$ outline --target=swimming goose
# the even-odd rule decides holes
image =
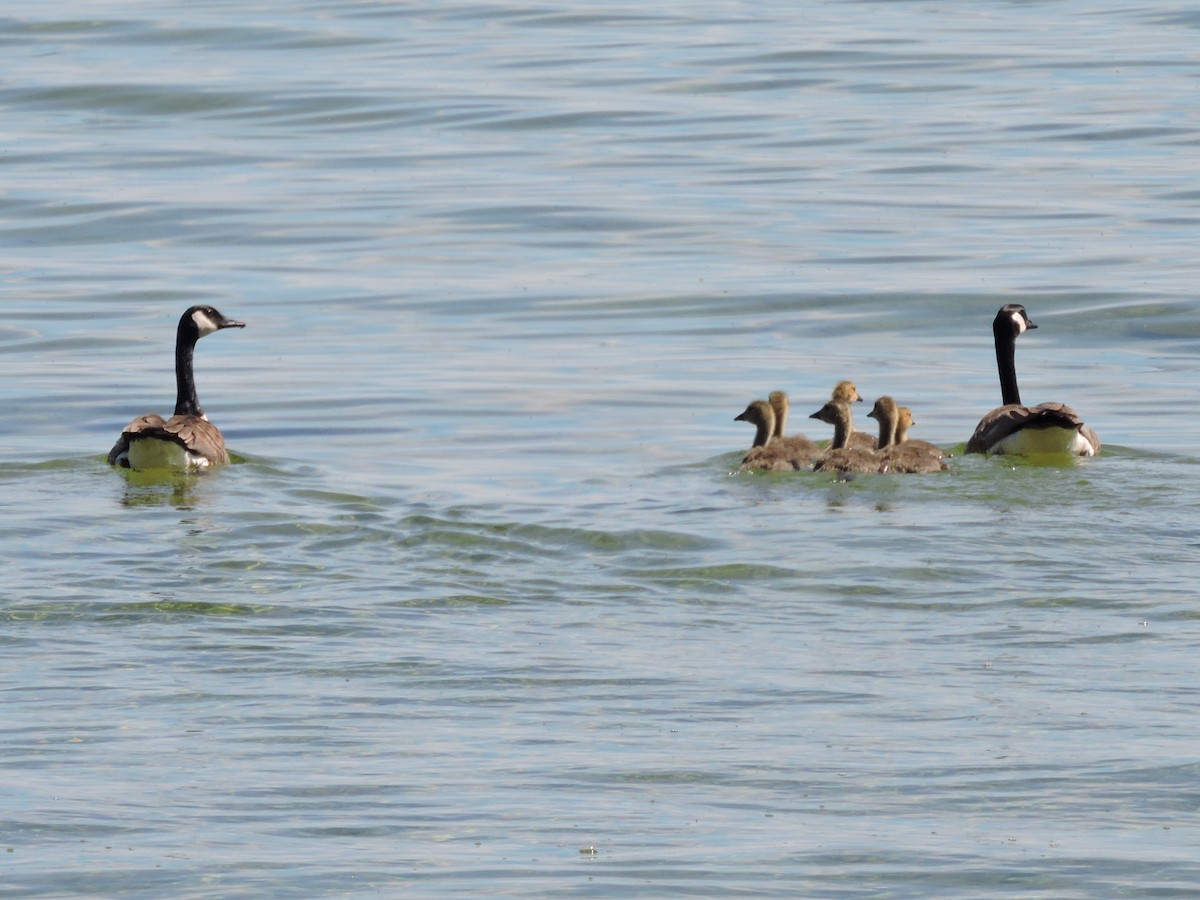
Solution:
[[[910,408],[906,407],[899,407],[898,411],[899,415],[896,427],[894,443],[921,448],[923,452],[934,453],[943,458],[952,457],[952,454],[929,442],[920,439],[912,440],[907,437],[908,430],[915,424]]]
[[[790,409],[790,403],[787,394],[782,391],[773,391],[769,396],[769,403],[775,415],[775,425],[770,445],[773,449],[777,447],[787,451],[803,468],[807,468],[812,461],[821,455],[821,450],[816,443],[801,435],[785,436],[785,428]]]
[[[230,462],[220,430],[209,421],[199,404],[193,376],[193,357],[195,345],[200,338],[219,330],[229,328],[244,328],[244,323],[228,319],[210,305],[191,306],[180,318],[177,330],[175,358],[177,398],[174,414],[168,421],[153,413],[136,418],[126,426],[108,456],[109,465],[137,469],[161,468],[198,469]]]
[[[839,402],[849,404],[856,402],[862,402],[863,398],[859,393],[854,382],[847,380],[842,380],[837,383],[834,388],[830,398],[832,402]]]
[[[809,417],[834,425],[834,439],[829,448],[813,466],[814,471],[833,471],[845,473],[866,472],[877,472],[881,461],[879,456],[872,451],[848,445],[854,433],[851,410],[848,403],[837,400],[831,400]]]
[[[966,446],[966,453],[1007,454],[1067,453],[1083,456],[1094,456],[1100,452],[1100,442],[1095,433],[1074,410],[1064,404],[1052,402],[1030,407],[1021,404],[1015,370],[1015,343],[1018,336],[1037,326],[1030,320],[1024,307],[1019,304],[1007,304],[999,310],[993,323],[995,349],[1002,394],[1003,405],[986,414],[981,420]]]
[[[895,401],[886,396],[878,398],[868,416],[877,420],[879,429],[878,439],[874,448],[865,448],[882,450],[896,443],[895,433],[898,419]]]
[[[949,467],[944,461],[944,452],[926,441],[907,441],[907,429],[912,423],[912,416],[907,407],[899,407],[895,400],[888,395],[877,400],[871,415],[880,421],[881,443],[879,454],[881,461],[879,468],[880,473],[919,473],[948,471]]]
[[[863,402],[863,398],[859,393],[854,382],[848,380],[838,381],[832,393],[830,400],[835,403],[844,403],[848,406],[856,402]],[[853,431],[849,438],[849,447],[871,451],[875,450],[879,445],[878,440],[867,432]]]
[[[781,445],[777,445],[774,436],[777,418],[769,401],[757,400],[750,403],[742,413],[735,417],[735,421],[746,421],[756,426],[756,434],[751,450],[747,453],[739,467],[739,471],[763,470],[770,471],[794,471],[797,467],[790,452]]]

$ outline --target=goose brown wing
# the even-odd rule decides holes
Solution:
[[[1080,429],[1080,433],[1091,443],[1094,449],[1094,454],[1099,455],[1101,446],[1101,442],[1093,429],[1084,424]]]
[[[867,432],[854,431],[849,437],[847,445],[849,448],[871,452],[875,451],[878,447],[878,441],[877,437]]]
[[[1057,402],[1046,402],[1033,407],[1011,404],[994,409],[983,417],[967,444],[966,453],[985,453],[992,447],[1020,430],[1052,428],[1083,430],[1084,436],[1090,439],[1098,452],[1099,442],[1094,433],[1071,407]]]
[[[1030,427],[1040,428],[1044,427],[1075,428],[1092,446],[1095,455],[1100,454],[1101,443],[1094,430],[1088,426],[1077,412],[1072,408],[1064,404],[1056,402],[1047,402],[1035,406],[1030,410],[1038,417]]]
[[[770,444],[771,449],[777,448],[791,459],[797,468],[808,468],[811,463],[822,455],[823,449],[810,439],[800,435],[773,438]]]
[[[745,456],[740,467],[741,471],[761,470],[768,471],[795,471],[799,466],[788,451],[773,441],[768,445],[752,448]]]
[[[949,465],[945,462],[943,451],[926,442],[907,442],[887,448],[879,453],[883,459],[879,471],[895,473],[925,473],[949,471]]]
[[[813,464],[813,470],[823,472],[852,473],[873,473],[878,472],[882,459],[877,453],[859,448],[845,447],[836,449],[830,449],[819,459]]]
[[[127,426],[109,456],[109,464],[116,464],[120,456],[128,451],[130,442],[139,439],[153,439],[174,441],[184,447],[189,453],[202,456],[214,464],[228,464],[229,458],[222,435],[217,427],[206,419],[196,416],[173,416],[169,421],[156,414],[149,414],[136,419]]]
[[[127,466],[127,460],[122,461],[122,457],[128,453],[131,437],[147,431],[163,429],[167,423],[160,415],[152,413],[135,418],[124,429],[108,455],[108,464],[113,465],[121,464]]]
[[[182,444],[191,453],[205,457],[213,464],[228,464],[229,457],[222,434],[216,426],[206,419],[195,416],[174,416],[162,426],[162,435],[171,438]]]

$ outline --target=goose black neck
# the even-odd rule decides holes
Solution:
[[[1001,388],[1003,405],[1021,404],[1015,368],[1015,348],[1016,338],[1010,322],[1002,321],[999,316],[993,325],[996,357]]]
[[[834,436],[831,445],[831,449],[841,449],[846,447],[850,439],[850,435],[854,433],[851,414],[847,405],[845,412],[845,417],[839,417],[834,424]]]
[[[204,416],[200,406],[194,382],[193,366],[194,348],[199,336],[189,321],[181,321],[178,328],[175,358],[177,389],[177,399],[174,414],[178,416]]]
[[[886,411],[879,417],[879,427],[878,448],[882,450],[899,442],[896,432],[897,432],[895,420]]]
[[[774,421],[767,417],[763,417],[756,425],[756,435],[754,440],[753,447],[762,447],[767,445],[773,436],[774,425]]]

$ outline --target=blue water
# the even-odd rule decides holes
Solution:
[[[0,308],[0,880],[5,896],[201,897],[358,896],[1192,897],[1200,894],[1197,457],[1200,16],[1169,3],[470,4],[313,3],[276,10],[229,3],[69,3],[1,14]],[[735,474],[752,434],[734,415],[773,388],[791,393],[793,431],[828,439],[828,428],[808,418],[842,377],[913,407],[917,436],[958,450],[999,396],[989,322],[1006,302],[1024,303],[1040,328],[1020,338],[1017,361],[1024,399],[1069,401],[1102,436],[1101,458],[1048,466],[957,455],[949,476],[857,478]],[[124,422],[171,406],[173,325],[192,303],[211,303],[248,327],[207,337],[197,348],[198,392],[238,463],[200,478],[139,477],[103,463]]]

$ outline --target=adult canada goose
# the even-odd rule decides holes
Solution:
[[[821,450],[816,443],[801,435],[785,436],[785,428],[790,409],[790,404],[787,394],[782,391],[773,391],[769,396],[769,402],[775,417],[775,425],[770,447],[783,449],[807,468],[809,463],[821,455]]]
[[[911,413],[907,407],[901,408],[891,396],[884,396],[877,400],[871,415],[880,421],[880,463],[878,471],[885,473],[919,473],[948,471],[948,467],[943,458],[945,453],[926,441],[907,441],[907,429],[912,423]]]
[[[871,450],[849,446],[850,439],[854,433],[851,410],[848,403],[832,399],[810,417],[833,425],[835,430],[833,440],[829,448],[813,466],[814,471],[833,471],[845,473],[878,472],[881,458]]]
[[[126,426],[108,456],[109,464],[132,469],[166,468],[196,469],[230,462],[220,430],[208,420],[198,401],[193,374],[193,355],[196,342],[202,337],[222,329],[244,327],[244,323],[228,319],[210,305],[191,306],[180,318],[177,330],[175,357],[177,400],[173,416],[168,421],[153,413],[136,418]]]
[[[1037,327],[1029,318],[1024,307],[1019,304],[1007,304],[998,311],[993,323],[995,349],[1002,394],[1002,405],[988,413],[982,418],[966,446],[966,453],[1009,454],[1067,453],[1083,456],[1092,456],[1099,453],[1101,444],[1095,433],[1074,410],[1064,404],[1052,402],[1030,407],[1021,404],[1015,370],[1015,344],[1017,337],[1027,330]]]
[[[763,470],[770,471],[793,471],[798,468],[791,452],[782,445],[777,443],[774,434],[776,426],[776,416],[770,402],[762,400],[754,400],[742,413],[735,417],[735,421],[746,421],[756,426],[756,433],[753,445],[742,461],[739,471]]]

